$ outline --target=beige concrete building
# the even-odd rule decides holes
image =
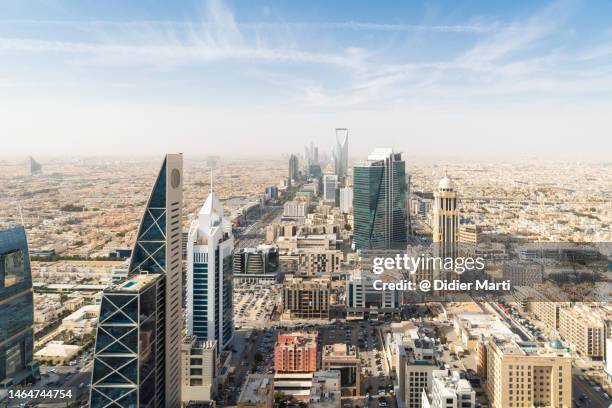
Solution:
[[[332,273],[339,272],[342,260],[342,251],[336,250],[309,249],[299,251],[297,255],[298,259],[298,270],[297,275],[304,276],[313,276],[322,275],[330,276]]]
[[[458,237],[458,242],[462,244],[469,244],[476,245],[480,243],[480,238],[481,230],[480,226],[472,224],[463,224],[459,226]]]
[[[237,406],[239,408],[272,408],[274,404],[274,381],[272,376],[260,374],[249,374],[245,380],[242,390],[238,399]]]
[[[486,392],[492,408],[514,408],[543,407],[572,408],[572,390],[571,371],[572,359],[570,353],[557,341],[550,344],[530,342],[521,342],[502,340],[490,337],[487,342],[487,375]]]
[[[181,357],[182,361],[181,368],[181,396],[183,404],[191,401],[212,401],[216,395],[219,364],[217,352],[216,341],[198,341],[194,335],[184,338],[181,349]]]
[[[340,371],[341,389],[343,395],[354,396],[361,395],[360,382],[361,364],[357,347],[341,343],[324,346],[321,359],[322,370],[336,370]]]
[[[314,278],[306,279],[287,275],[283,287],[283,292],[282,296],[283,304],[283,319],[329,319],[329,302],[331,283],[330,278]]]
[[[558,330],[563,339],[569,343],[571,347],[582,356],[603,358],[605,354],[605,347],[606,329],[605,322],[610,320],[611,316],[598,307],[590,307],[586,305],[575,305],[572,307],[559,309],[559,326]]]

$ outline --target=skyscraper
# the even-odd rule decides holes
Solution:
[[[24,227],[20,227],[0,231],[0,388],[7,388],[20,383],[29,378],[38,376],[38,364],[33,361],[33,335],[34,313],[31,272],[27,240]]]
[[[297,181],[299,177],[299,165],[298,158],[296,155],[292,154],[289,159],[289,169],[288,173],[289,181]]]
[[[33,176],[42,174],[42,165],[37,162],[33,157],[29,156],[27,162],[27,169],[28,175]]]
[[[180,364],[182,317],[181,297],[182,293],[181,264],[182,154],[168,154],[165,158],[151,193],[140,224],[129,267],[127,279],[103,293],[100,315],[97,329],[90,399],[90,407],[131,407],[135,406],[168,407],[180,406]]]
[[[348,128],[335,128],[336,136],[336,143],[334,151],[334,155],[335,173],[338,177],[342,185],[345,186],[344,182],[348,171]]]
[[[323,176],[323,200],[328,201],[334,201],[336,196],[336,191],[338,188],[338,176],[333,174],[327,174]]]
[[[453,182],[449,176],[445,175],[440,181],[437,189],[434,193],[433,218],[433,242],[443,244],[450,247],[458,242],[459,232],[459,214],[457,204],[457,195]]]
[[[401,153],[395,153],[389,148],[376,149],[369,155],[366,163],[354,165],[353,177],[354,245],[356,249],[387,249],[406,242],[407,235],[406,216],[406,194],[407,190],[405,168],[405,163],[401,157]]]
[[[196,336],[199,341],[216,340],[219,351],[231,344],[233,336],[233,307],[232,264],[234,244],[231,222],[224,215],[224,209],[212,189],[199,213],[198,219],[193,221],[189,233],[187,247],[187,334]]]

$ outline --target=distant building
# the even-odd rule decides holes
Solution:
[[[304,200],[295,201],[289,201],[284,204],[283,209],[283,219],[294,219],[301,220],[305,219],[306,215],[308,211],[308,202]]]
[[[289,166],[288,177],[290,181],[291,182],[300,180],[299,179],[299,165],[298,158],[297,156],[292,154],[289,159]]]
[[[111,257],[123,259],[126,259],[130,257],[132,252],[131,248],[117,248],[109,252],[108,256]]]
[[[602,358],[605,356],[605,340],[607,336],[606,322],[609,325],[612,320],[612,314],[597,307],[590,307],[586,305],[579,305],[577,304],[572,307],[559,308],[559,318],[558,331],[564,340],[568,342],[571,347],[583,357]]]
[[[336,143],[333,154],[334,160],[335,173],[343,186],[348,172],[348,137],[349,133],[347,128],[335,128],[336,138]]]
[[[519,286],[531,286],[542,283],[544,278],[544,269],[542,265],[538,263],[525,261],[511,261],[509,262],[504,262],[502,269],[503,273],[503,280],[509,280],[512,287]]]
[[[524,407],[536,406],[541,407],[572,407],[572,358],[570,353],[557,341],[550,344],[530,342],[520,342],[496,339],[493,335],[487,342],[487,374],[486,391],[491,408]]]
[[[224,208],[215,193],[211,191],[199,212],[198,219],[193,221],[190,228],[187,249],[187,335],[195,336],[201,341],[209,341],[216,340],[219,352],[230,345],[234,334],[233,311],[233,280],[232,269],[234,242],[231,222],[224,214]]]
[[[243,248],[239,251],[234,253],[233,258],[233,274],[235,280],[243,282],[275,281],[277,274],[279,263],[278,247],[270,245],[260,245],[255,248]]]
[[[323,200],[328,201],[335,201],[336,195],[336,191],[338,188],[339,183],[338,182],[338,176],[334,174],[327,174],[323,176]]]
[[[411,193],[409,202],[411,214],[416,216],[425,217],[431,212],[433,206],[434,198],[433,193],[429,192],[420,192],[416,191]]]
[[[468,380],[460,377],[460,373],[456,371],[450,372],[447,370],[438,370],[433,372],[432,377],[431,397],[424,392],[422,399],[422,408],[476,408],[476,403],[475,392]]]
[[[6,389],[39,376],[38,363],[34,362],[33,350],[34,304],[33,299],[31,269],[25,228],[21,226],[16,228],[0,230],[0,389]]]
[[[287,275],[283,287],[283,293],[282,297],[283,305],[283,317],[286,319],[329,319],[329,300],[331,288],[331,282],[329,278],[317,278],[305,279]]]
[[[397,245],[405,245],[407,234],[406,194],[407,190],[405,164],[401,157],[401,153],[394,153],[392,149],[376,149],[368,157],[368,161],[364,164],[355,165],[353,172],[353,196],[354,230],[353,241],[355,249],[380,249],[391,248]]]
[[[27,162],[27,173],[29,176],[33,176],[42,174],[42,165],[35,161],[33,157],[29,156]]]
[[[348,277],[346,284],[346,290],[347,318],[356,318],[373,317],[378,318],[378,313],[382,313],[383,317],[385,313],[397,313],[399,304],[399,292],[394,290],[384,290],[374,287],[374,280],[381,280],[385,282],[394,279],[387,276],[379,276],[369,272],[356,270],[352,272]]]
[[[277,373],[298,372],[315,372],[317,369],[317,331],[313,332],[299,332],[283,333],[279,334],[274,351],[274,359],[275,369]]]
[[[322,355],[321,360],[322,370],[336,370],[340,372],[340,378],[342,394],[349,396],[357,396],[361,395],[360,382],[361,364],[357,347],[355,346],[342,343],[338,343],[331,345],[325,345],[322,351]]]
[[[309,176],[312,178],[320,178],[322,177],[322,173],[321,166],[318,164],[312,164],[310,165],[309,166]]]
[[[192,336],[188,336],[183,340],[181,352],[182,360],[182,374],[181,379],[182,389],[181,393],[183,404],[192,401],[210,401],[214,399],[217,391],[217,381],[219,366],[216,341],[198,341],[196,337]]]
[[[453,182],[449,176],[446,175],[439,181],[438,188],[434,193],[433,218],[433,242],[449,248],[455,245],[459,239],[459,214],[457,204],[457,195]],[[453,249],[449,249],[444,251],[448,253]]]
[[[249,374],[246,378],[241,392],[238,399],[237,406],[239,408],[272,408],[274,405],[274,383],[273,376],[260,374]]]
[[[401,389],[400,393],[404,398],[406,408],[421,408],[424,389],[428,394],[431,390],[433,374],[434,371],[439,369],[435,355],[435,344],[433,340],[424,337],[419,334],[416,338],[411,338],[405,344],[400,345],[399,356],[399,366],[398,384]]]
[[[182,280],[181,231],[180,224],[182,208],[182,154],[167,154],[164,160],[146,206],[139,228],[130,261],[128,278],[121,283],[103,291],[100,316],[97,328],[90,395],[90,407],[95,408],[107,406],[111,400],[122,406],[157,406],[176,407],[181,405],[180,369],[182,314]]]
[[[298,259],[298,267],[296,272],[296,276],[329,276],[340,271],[343,255],[342,251],[333,249],[298,249],[296,255]]]
[[[344,187],[340,188],[339,199],[339,207],[343,213],[349,213],[353,208],[353,187]]]
[[[480,243],[481,239],[480,234],[481,236],[481,227],[477,225],[471,224],[460,224],[458,234],[458,242],[462,244],[467,244],[476,245]]]
[[[270,186],[265,188],[265,200],[268,201],[274,201],[278,200],[278,187],[274,186]]]

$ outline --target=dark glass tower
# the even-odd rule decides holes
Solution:
[[[33,298],[30,262],[26,236],[24,227],[19,227],[0,231],[0,389],[6,389],[20,383],[29,378],[38,377],[38,364],[33,361]]]
[[[182,154],[169,154],[165,158],[150,196],[140,224],[130,263],[128,278],[123,282],[105,291],[103,295],[99,322],[97,328],[94,363],[90,401],[92,407],[180,407],[180,355],[182,320],[182,252],[181,210],[182,206]]]
[[[405,168],[405,163],[402,159],[400,153],[395,153],[390,149],[377,149],[369,155],[366,163],[354,166],[353,177],[354,245],[356,249],[387,249],[404,244],[407,238],[406,213],[406,194],[407,190]]]

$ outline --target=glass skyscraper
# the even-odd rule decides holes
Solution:
[[[18,384],[31,377],[38,377],[38,364],[33,361],[33,295],[29,253],[25,230],[22,226],[0,231],[0,389],[6,389]]]
[[[182,316],[182,283],[181,222],[182,200],[182,154],[168,154],[164,161],[150,196],[140,224],[129,267],[128,278],[103,293],[100,316],[97,329],[90,401],[91,407],[180,407],[180,363]]]
[[[356,249],[388,249],[406,242],[407,236],[406,194],[407,192],[405,164],[401,157],[401,153],[395,153],[390,149],[377,149],[369,155],[367,163],[355,165],[353,171],[353,195],[354,229],[353,242]]]

